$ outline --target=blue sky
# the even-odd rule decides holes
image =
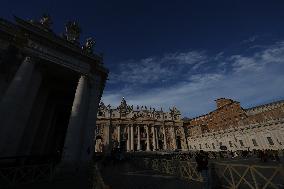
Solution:
[[[106,104],[118,105],[123,95],[130,104],[152,106],[157,108],[162,106],[165,110],[174,105],[181,110],[184,116],[193,117],[215,109],[215,99],[221,97],[232,98],[240,102],[244,108],[277,100],[284,99],[284,20],[284,1],[266,0],[251,1],[245,0],[227,1],[201,1],[179,0],[175,1],[143,0],[132,1],[128,0],[114,1],[107,0],[77,1],[64,0],[56,1],[29,1],[12,0],[1,2],[0,17],[11,20],[13,15],[28,19],[38,19],[42,13],[49,13],[53,19],[53,30],[60,35],[64,30],[64,24],[69,20],[77,20],[80,24],[83,32],[81,37],[81,41],[92,35],[96,40],[96,51],[105,53],[105,64],[110,70],[110,75],[102,98]]]

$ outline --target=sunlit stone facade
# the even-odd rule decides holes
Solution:
[[[161,109],[157,111],[153,108],[145,106],[138,107],[129,106],[124,98],[123,98],[120,105],[116,108],[111,108],[111,106],[105,106],[101,101],[97,115],[96,144],[96,152],[109,152],[112,148],[116,148],[118,147],[125,151],[159,151],[164,150],[169,151],[173,151],[177,149],[184,150],[188,149],[180,112],[174,106],[169,112],[165,112]]]
[[[217,100],[217,109],[205,115],[197,117],[184,122],[184,125],[188,132],[187,140],[188,142],[189,150],[199,150],[201,149],[207,151],[220,151],[220,146],[226,146],[228,150],[233,151],[242,150],[265,149],[272,149],[277,150],[284,149],[284,100],[247,109],[243,109],[239,104],[241,103],[232,100],[223,98]]]

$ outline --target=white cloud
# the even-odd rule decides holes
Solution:
[[[260,36],[255,35],[253,36],[252,36],[247,39],[242,41],[242,43],[252,43],[256,41],[259,37]]]
[[[181,75],[181,79],[176,80],[173,85],[165,86],[159,85],[149,88],[135,88],[131,85],[116,91],[107,91],[103,96],[103,100],[107,103],[118,105],[123,95],[129,103],[135,105],[143,105],[167,108],[176,105],[182,112],[184,116],[195,116],[206,113],[214,109],[215,105],[214,99],[222,97],[231,98],[241,102],[242,107],[246,107],[279,99],[284,97],[284,76],[283,72],[284,68],[284,43],[279,42],[261,51],[255,53],[250,56],[237,55],[229,56],[221,55],[225,57],[215,66],[220,67],[228,64],[232,65],[232,69],[224,72],[219,70],[212,72],[202,72],[192,75]],[[158,73],[160,69],[162,75],[154,77],[157,81],[165,76],[162,74],[179,74],[179,71],[167,73],[170,69],[161,67],[161,62],[156,65],[152,65],[143,69],[136,65],[135,72],[129,73],[131,75],[145,73],[145,78],[149,80],[152,73]],[[153,64],[155,59],[144,59],[144,61]],[[156,71],[151,71],[151,66]],[[207,55],[202,55],[210,59]],[[148,70],[151,74],[147,73]]]
[[[206,61],[207,57],[205,54],[205,52],[191,51],[187,52],[181,53],[173,53],[167,54],[163,57],[161,61],[164,62],[173,62],[177,64],[190,64],[190,65],[194,64],[198,63],[196,64],[204,63]]]
[[[158,81],[162,81],[165,82],[174,78],[179,75],[180,71],[184,68],[196,70],[200,65],[205,63],[207,58],[204,52],[190,51],[183,53],[174,53],[166,54],[161,57],[151,57],[136,61],[128,61],[125,63],[121,63],[118,70],[110,74],[110,83],[118,83],[122,82],[136,84],[136,85],[141,84],[147,84],[154,83]]]

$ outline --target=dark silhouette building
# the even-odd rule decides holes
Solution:
[[[90,37],[82,47],[79,42],[80,28],[76,22],[68,22],[65,27],[66,31],[63,36],[56,35],[52,30],[51,26],[52,22],[48,15],[44,15],[40,21],[28,21],[15,17],[15,23],[0,19],[0,148],[1,166],[20,166],[31,165],[52,164],[54,172],[79,172],[85,168],[92,159],[94,148],[94,138],[97,110],[108,74],[108,70],[104,67],[102,56],[93,52],[94,42]]]

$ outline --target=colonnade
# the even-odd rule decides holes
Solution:
[[[32,153],[45,153],[43,146],[47,146],[48,141],[53,140],[48,137],[50,133],[54,132],[54,128],[56,120],[55,102],[48,101],[52,110],[44,109],[47,99],[39,101],[39,95],[45,94],[48,95],[50,91],[44,91],[42,85],[44,77],[35,60],[40,60],[28,56],[25,57],[7,88],[0,98],[0,119],[1,123],[0,132],[0,157],[10,156],[25,155]],[[91,159],[93,138],[93,130],[95,129],[96,119],[97,107],[100,100],[103,82],[101,76],[97,75],[93,75],[89,76],[78,73],[78,82],[72,107],[71,113],[67,128],[67,132],[64,144],[62,160],[71,162],[72,161],[87,160]],[[39,120],[36,124],[26,124],[32,119],[43,119],[40,113],[32,114],[32,110],[40,104],[42,107],[43,111],[47,112],[44,118],[47,125],[41,125]],[[49,79],[46,76],[46,81]],[[45,131],[43,134],[41,131]]]
[[[173,150],[177,149],[176,143],[176,139],[175,134],[171,136],[170,137],[169,141],[173,144],[173,149],[168,148],[166,132],[165,127],[167,126],[159,126],[151,124],[129,124],[125,125],[123,124],[119,124],[114,126],[116,128],[117,132],[116,131],[117,137],[116,137],[119,147],[121,144],[122,127],[126,128],[127,137],[126,144],[126,150],[129,151],[142,151],[142,146],[141,141],[145,141],[146,145],[146,151],[168,150]],[[141,134],[141,128],[144,128],[144,132],[146,135],[146,137],[142,139]],[[159,146],[159,140],[163,140],[163,142],[162,147]],[[159,138],[160,131],[163,136],[162,138]],[[174,133],[174,127],[170,127],[173,131]],[[135,148],[135,144],[137,144],[136,149]],[[137,134],[137,137],[134,136]]]
[[[1,123],[0,132],[2,134],[0,138],[0,156],[12,156],[17,155],[17,151],[19,150],[20,141],[21,142],[27,120],[35,97],[34,93],[36,93],[40,85],[41,79],[41,75],[35,69],[35,64],[34,60],[30,57],[26,57],[21,64],[18,69],[8,87],[2,97],[0,103],[0,119]],[[33,79],[37,79],[37,83],[33,83]],[[34,94],[28,95],[31,90]]]

